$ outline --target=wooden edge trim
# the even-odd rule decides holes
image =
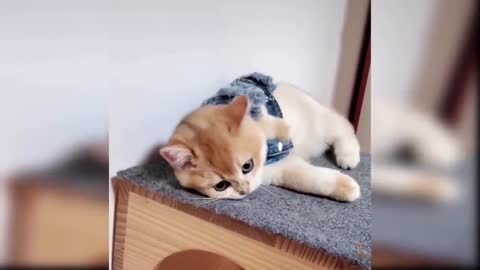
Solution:
[[[374,242],[372,250],[372,265],[375,269],[375,267],[426,267],[457,266],[461,264],[452,258],[444,257],[437,257],[420,254],[412,250],[407,250],[398,248],[394,248],[388,245],[382,244]]]
[[[128,210],[128,203],[129,193],[128,186],[119,184],[121,183],[112,179],[112,185],[114,192],[115,196],[114,223],[113,227],[112,246],[112,263],[111,261],[112,269],[116,270],[125,268],[123,266],[124,249],[126,230],[126,226]]]
[[[112,184],[116,193],[116,203],[114,221],[114,234],[113,239],[114,243],[113,248],[112,264],[115,270],[123,269],[123,261],[124,247],[127,217],[126,212],[119,215],[119,206],[128,206],[128,193],[133,192],[139,195],[156,201],[169,207],[174,208],[191,215],[263,243],[299,258],[303,261],[314,265],[318,265],[330,269],[347,269],[351,270],[363,269],[362,267],[346,259],[335,256],[298,242],[276,234],[262,230],[227,216],[214,213],[206,209],[193,206],[159,194],[148,190],[125,179],[120,177],[113,177]]]
[[[477,63],[478,54],[476,40],[478,38],[477,31],[480,24],[480,19],[479,4],[477,3],[470,24],[467,29],[465,36],[454,63],[453,69],[447,82],[447,86],[444,90],[444,96],[440,103],[438,112],[439,116],[445,120],[449,125],[454,126],[459,122],[462,112],[461,110],[468,96],[468,87],[467,83],[470,76],[474,76],[478,68]]]
[[[7,223],[7,241],[9,244],[7,254],[7,264],[16,264],[21,256],[20,248],[24,246],[25,242],[28,237],[29,230],[26,230],[26,224],[28,224],[31,216],[29,210],[26,206],[30,204],[30,200],[33,198],[34,192],[33,188],[30,188],[18,182],[13,181],[8,184],[7,189],[11,190],[12,194],[11,205],[11,210],[8,217],[9,223]]]
[[[358,62],[357,65],[357,69],[353,88],[351,92],[352,94],[350,105],[348,113],[348,118],[354,127],[356,133],[359,124],[359,120],[368,78],[369,70],[370,72],[371,53],[370,36],[371,28],[370,2],[369,0],[368,7],[367,17],[365,22],[363,38]]]

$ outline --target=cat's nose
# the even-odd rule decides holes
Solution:
[[[238,191],[240,195],[244,195],[248,193],[249,191],[249,184],[248,182],[246,183],[242,183],[240,186],[239,191]]]

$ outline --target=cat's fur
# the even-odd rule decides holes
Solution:
[[[180,122],[166,146],[160,149],[160,154],[171,164],[178,179],[182,186],[194,189],[212,198],[242,198],[255,190],[262,184],[271,184],[303,192],[325,196],[344,201],[353,201],[360,197],[359,185],[351,177],[337,170],[310,165],[308,160],[324,153],[329,147],[333,146],[337,164],[343,168],[354,168],[359,163],[360,155],[359,145],[351,125],[347,120],[332,110],[321,105],[303,91],[291,85],[280,83],[275,91],[274,96],[282,109],[284,120],[266,114],[266,110],[262,107],[262,116],[259,121],[253,120],[248,113],[248,99],[244,96],[236,97],[229,105],[209,105],[199,108],[188,115]],[[266,151],[266,138],[286,138],[292,138],[294,148],[287,157],[270,165],[264,166]],[[225,190],[218,192],[212,187],[221,180],[228,180],[232,185]],[[254,169],[246,174],[242,174],[242,165],[250,159],[254,160]]]

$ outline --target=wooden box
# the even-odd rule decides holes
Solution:
[[[112,265],[114,270],[127,269],[141,270],[145,269],[174,270],[194,269],[211,270],[222,269],[226,270],[235,269],[284,270],[321,269],[361,269],[362,267],[328,253],[290,239],[282,235],[272,233],[252,226],[224,215],[220,215],[206,209],[193,206],[150,190],[121,177],[115,177],[112,181],[115,192],[115,200],[114,231]],[[179,252],[197,250],[210,252],[219,255],[217,260],[205,258],[198,259],[201,255],[186,254],[183,258]],[[180,263],[166,263],[171,257],[179,257],[178,262],[194,262],[195,267],[188,263],[184,265]]]

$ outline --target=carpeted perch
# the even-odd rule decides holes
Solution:
[[[113,180],[116,200],[113,265],[115,269],[131,268],[140,269],[139,267],[152,269],[165,257],[174,252],[191,248],[202,249],[220,254],[233,260],[246,269],[309,269],[313,268],[332,269],[370,268],[371,236],[370,232],[371,218],[370,156],[362,153],[360,164],[356,169],[342,171],[351,176],[360,184],[362,197],[353,203],[344,203],[321,197],[303,194],[272,186],[262,187],[242,200],[218,200],[208,199],[191,191],[180,187],[167,163],[163,161],[153,164],[134,167],[119,172]],[[314,164],[326,167],[337,168],[330,159],[323,157],[315,160]]]

